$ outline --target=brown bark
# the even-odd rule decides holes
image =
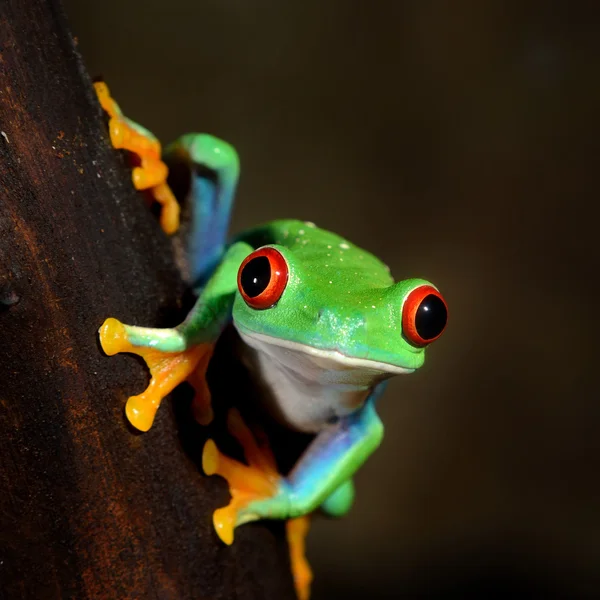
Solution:
[[[57,0],[0,0],[0,445],[2,494],[0,498],[0,596],[10,598],[294,598],[282,528],[253,525],[239,529],[233,547],[221,545],[212,529],[211,512],[228,501],[225,482],[203,476],[191,448],[201,449],[205,435],[200,427],[186,421],[189,396],[180,391],[183,407],[175,416],[171,401],[164,401],[152,431],[140,436],[127,427],[122,410],[127,396],[142,390],[148,376],[142,363],[130,356],[105,357],[99,348],[96,330],[105,318],[112,315],[128,323],[158,326],[172,325],[181,319],[184,287],[173,261],[169,242],[133,187],[124,157],[109,146],[105,121]]]

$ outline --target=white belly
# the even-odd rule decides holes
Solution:
[[[261,397],[270,413],[284,425],[303,432],[318,432],[327,423],[351,413],[363,405],[370,392],[376,384],[395,374],[409,373],[414,370],[368,360],[348,357],[336,351],[328,351],[255,333],[243,332],[238,329],[242,341],[241,358],[252,373],[262,390]]]

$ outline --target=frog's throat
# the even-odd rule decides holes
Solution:
[[[415,370],[382,362],[347,356],[336,350],[324,350],[250,331],[236,324],[242,343],[240,350],[242,360],[249,369],[255,381],[262,390],[260,400],[271,414],[287,427],[310,433],[316,433],[328,424],[357,410],[361,407],[377,384],[394,375],[411,373]]]
[[[403,367],[383,362],[349,356],[335,350],[320,349],[308,345],[255,332],[240,326],[236,323],[236,328],[245,342],[254,347],[259,346],[274,346],[297,353],[301,353],[313,358],[316,364],[324,364],[329,363],[339,365],[339,369],[363,369],[369,371],[378,371],[389,375],[412,374],[416,369]]]

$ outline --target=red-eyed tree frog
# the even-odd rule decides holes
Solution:
[[[195,415],[200,423],[210,423],[212,412],[205,374],[215,344],[225,327],[232,322],[241,341],[243,361],[259,385],[263,404],[278,421],[290,428],[316,435],[289,475],[280,476],[270,448],[258,441],[236,411],[229,413],[229,429],[244,448],[247,464],[242,464],[222,454],[211,439],[205,443],[202,466],[207,474],[219,474],[228,481],[232,498],[229,505],[215,512],[213,520],[217,533],[226,544],[232,543],[236,526],[260,519],[286,519],[298,596],[307,599],[311,575],[303,554],[308,515],[319,509],[334,517],[347,513],[354,499],[353,475],[383,439],[383,426],[376,412],[376,402],[390,377],[413,372],[423,364],[426,347],[443,333],[447,319],[447,306],[436,286],[423,279],[406,279],[395,283],[384,262],[339,236],[302,220],[275,220],[226,240],[230,214],[239,172],[238,156],[231,145],[207,134],[189,134],[180,139],[164,153],[168,162],[183,164],[189,173],[188,200],[193,207],[192,237],[189,247],[191,276],[198,299],[185,321],[173,329],[156,329],[126,325],[111,317],[100,328],[101,345],[108,356],[125,351],[143,356],[151,371],[149,388],[127,401],[126,414],[132,425],[143,432],[150,428],[161,400],[183,381],[188,381],[196,388]],[[138,126],[132,130],[142,137],[127,148],[142,154],[149,132]],[[124,123],[116,110],[111,128],[122,134]],[[149,177],[153,184],[162,185],[159,178]]]

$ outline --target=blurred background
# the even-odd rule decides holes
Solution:
[[[366,247],[389,264],[396,279],[419,275],[437,283],[450,305],[449,328],[429,350],[425,367],[412,376],[394,379],[379,407],[387,429],[384,443],[358,474],[356,506],[344,521],[315,521],[309,540],[309,556],[315,572],[314,598],[600,598],[600,425],[596,340],[599,333],[597,221],[600,87],[600,7],[599,2],[466,0],[455,1],[249,0],[63,0],[91,75],[103,75],[126,114],[150,128],[165,142],[187,131],[207,131],[231,141],[241,153],[242,175],[232,229],[287,216],[311,220]]]

